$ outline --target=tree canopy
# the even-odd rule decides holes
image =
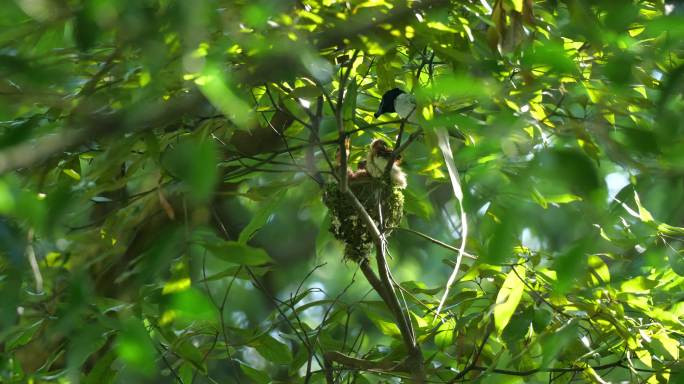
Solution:
[[[684,3],[659,0],[230,0],[9,0],[0,9],[0,382],[119,383],[144,382],[205,383],[543,383],[683,383],[684,299]],[[408,119],[393,113],[374,116],[383,94],[398,87],[417,104]],[[384,177],[370,177],[364,167],[372,142],[383,140],[390,162]],[[388,176],[396,159],[407,176],[407,188],[392,186]]]

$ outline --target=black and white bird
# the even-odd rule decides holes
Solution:
[[[455,281],[464,254],[468,230],[466,214],[463,207],[463,193],[457,168],[455,164],[451,147],[449,141],[450,134],[447,128],[443,126],[436,126],[431,130],[437,139],[439,148],[443,155],[453,189],[454,195],[458,201],[461,218],[461,242],[455,265],[445,286],[445,290],[437,309],[435,319],[438,316],[448,296],[450,287]],[[376,118],[386,113],[396,113],[403,119],[407,120],[410,118],[419,119],[414,113],[417,105],[414,97],[398,88],[394,88],[383,94],[378,110],[374,115]],[[379,140],[374,140],[371,145],[371,149],[368,154],[366,168],[371,177],[380,177],[392,156],[392,150],[388,148],[386,142]],[[406,183],[406,176],[396,162],[392,165],[391,176],[394,183],[405,189]],[[460,134],[455,136],[462,140],[464,136]]]
[[[374,115],[376,119],[383,114],[396,112],[403,119],[407,118],[416,110],[416,102],[414,97],[410,94],[398,88],[393,88],[383,94],[378,110]]]
[[[414,96],[398,88],[393,88],[383,94],[379,107],[373,116],[376,118],[386,113],[396,113],[400,118],[405,119],[412,124],[418,124],[420,121],[417,111],[417,103]],[[467,141],[465,135],[456,126],[452,126],[447,128],[450,137],[463,141]],[[463,108],[464,110],[468,109],[472,109],[473,106],[468,106]],[[436,113],[440,111],[438,108],[435,108]]]

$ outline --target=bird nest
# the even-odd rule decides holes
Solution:
[[[373,246],[373,238],[364,221],[349,197],[341,193],[337,183],[330,183],[325,186],[323,197],[323,201],[330,211],[331,223],[329,230],[337,239],[345,243],[345,258],[358,262],[367,257]],[[348,184],[350,189],[358,199],[381,231],[385,228],[389,228],[398,226],[403,216],[404,197],[401,187],[392,184],[389,180],[377,179],[368,177]],[[388,237],[390,231],[385,230],[384,234]],[[382,216],[382,226],[379,224]]]

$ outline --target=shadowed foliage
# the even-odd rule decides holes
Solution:
[[[214,0],[5,0],[0,10],[0,383],[67,383],[678,383],[684,381],[684,252],[684,3],[659,0]],[[382,139],[384,162],[399,160],[408,180],[405,190],[391,184],[392,168],[374,178],[362,167],[372,143]],[[406,119],[392,112],[374,116],[386,91],[405,90],[417,106]]]

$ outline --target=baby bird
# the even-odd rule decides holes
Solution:
[[[351,172],[350,176],[350,180],[355,181],[363,180],[364,179],[370,177],[366,168],[366,159],[359,161],[357,165],[357,171],[353,172]]]
[[[389,148],[384,140],[376,139],[371,144],[370,149],[367,155],[365,168],[369,175],[374,178],[382,178],[388,163],[392,157],[393,150]],[[392,183],[402,189],[405,189],[407,185],[406,175],[399,165],[400,161],[400,158],[395,159],[390,172]]]

